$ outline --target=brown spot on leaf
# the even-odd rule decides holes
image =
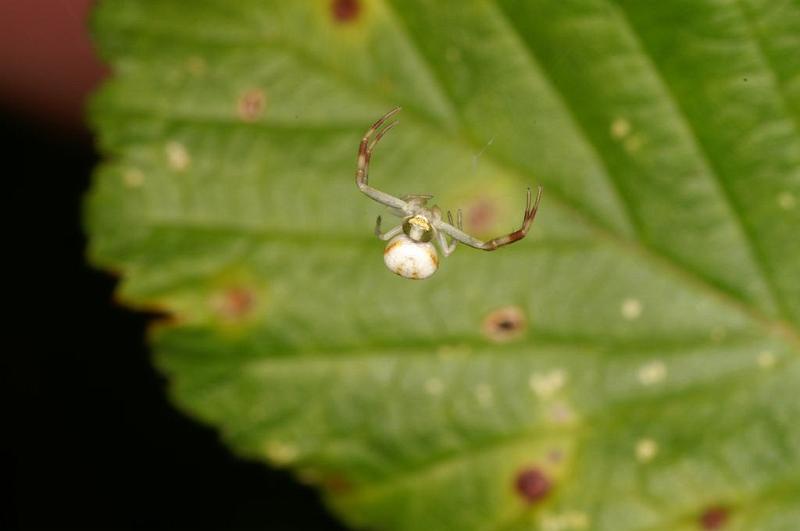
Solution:
[[[328,472],[317,469],[309,468],[301,468],[297,473],[300,480],[304,483],[309,485],[320,486],[327,490],[331,494],[345,494],[353,489],[353,485],[345,476],[338,472]]]
[[[496,310],[488,314],[483,321],[482,330],[485,336],[489,339],[495,342],[508,342],[520,338],[525,333],[526,327],[526,320],[523,310],[517,306],[508,306]]]
[[[547,458],[549,462],[556,464],[561,462],[564,458],[564,452],[559,449],[553,449],[548,452]]]
[[[214,303],[214,308],[221,317],[227,320],[234,321],[240,320],[247,316],[252,310],[255,305],[256,299],[254,293],[249,289],[239,286],[234,286],[226,289],[216,296]]]
[[[333,494],[343,494],[352,490],[352,485],[342,474],[333,474],[328,476],[323,480],[323,484],[326,489]]]
[[[266,96],[263,90],[259,89],[250,89],[242,94],[238,100],[237,109],[237,113],[240,119],[247,122],[252,122],[258,119],[262,114],[265,106]]]
[[[723,528],[728,518],[728,511],[726,508],[718,506],[713,506],[705,510],[700,516],[699,521],[701,528],[705,530],[718,530]]]
[[[485,198],[481,198],[468,207],[467,206],[465,219],[467,227],[472,231],[479,234],[489,232],[493,227],[496,221],[496,214],[497,208],[493,202]]]
[[[346,23],[353,22],[359,15],[361,8],[359,0],[331,0],[331,13],[335,21],[339,23]]]
[[[552,489],[552,482],[541,469],[534,467],[522,470],[518,473],[515,482],[515,488],[518,494],[522,496],[527,503],[535,503],[546,497]]]

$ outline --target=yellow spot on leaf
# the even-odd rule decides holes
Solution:
[[[533,373],[529,378],[529,386],[534,393],[539,397],[545,399],[551,397],[563,387],[567,379],[565,372],[561,369],[555,369],[547,373]]]
[[[145,177],[142,171],[135,168],[131,168],[124,172],[123,177],[123,182],[127,187],[132,188],[138,188],[144,184]]]
[[[790,192],[786,191],[780,193],[777,197],[777,203],[779,207],[785,210],[790,210],[796,207],[797,201],[796,197]]]
[[[621,308],[621,313],[624,318],[628,320],[634,320],[641,316],[642,310],[642,303],[638,299],[632,298],[628,298],[623,301]]]
[[[610,132],[612,137],[619,140],[625,137],[629,134],[631,130],[631,126],[630,122],[626,119],[622,117],[618,117],[612,121],[610,128]]]
[[[757,360],[758,366],[763,369],[768,369],[772,367],[776,364],[777,360],[774,354],[770,351],[763,351],[758,354]]]
[[[664,380],[667,374],[667,366],[661,361],[657,360],[646,364],[639,369],[638,376],[639,381],[644,385],[652,385],[660,382]]]
[[[268,459],[277,465],[288,465],[295,461],[295,460],[299,454],[298,449],[293,445],[279,441],[271,441],[267,444],[266,451]]]
[[[656,455],[658,451],[658,444],[652,439],[648,438],[644,438],[637,441],[635,449],[635,454],[638,461],[645,463],[651,461]]]
[[[187,169],[191,163],[191,158],[186,148],[182,143],[175,141],[169,141],[165,147],[165,153],[169,167],[176,171],[183,171]]]

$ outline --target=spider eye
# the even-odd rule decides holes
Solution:
[[[438,256],[434,247],[430,242],[416,242],[404,234],[400,234],[390,240],[384,251],[384,261],[388,269],[400,276],[411,279],[425,279],[434,274],[438,268]]]
[[[403,224],[403,232],[412,240],[416,242],[429,242],[432,238],[433,232],[431,225],[425,217],[417,215],[406,219]]]

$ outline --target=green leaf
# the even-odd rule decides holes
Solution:
[[[319,486],[333,510],[354,527],[399,530],[502,530],[799,529],[800,517],[800,2],[793,0],[366,1],[105,0],[95,10],[96,42],[115,74],[93,100],[92,119],[107,160],[99,169],[86,207],[92,261],[121,275],[119,297],[128,304],[169,314],[151,334],[158,366],[169,375],[176,405],[215,427],[237,453],[294,469],[299,479]],[[357,144],[369,124],[399,103],[402,124],[383,139],[372,160],[371,184],[392,194],[432,193],[443,208],[463,208],[467,230],[483,238],[516,229],[523,211],[525,186],[543,185],[546,194],[529,238],[491,254],[461,246],[429,281],[406,281],[386,271],[372,223],[385,210],[359,193],[353,181]]]

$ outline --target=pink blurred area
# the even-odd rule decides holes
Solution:
[[[88,13],[93,2],[89,0],[0,0],[0,111],[68,131],[78,131],[84,129],[86,96],[96,87],[107,72],[93,49],[88,30]]]

